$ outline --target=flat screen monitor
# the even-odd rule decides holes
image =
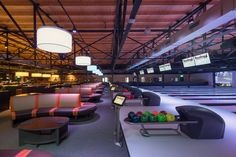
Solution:
[[[201,65],[210,64],[211,63],[210,58],[208,53],[203,53],[205,54],[199,54],[201,55],[194,56],[195,64],[196,66]]]
[[[230,71],[224,71],[222,72],[216,72],[215,74],[215,78],[216,84],[232,84],[232,80],[233,82],[232,77],[232,72]]]
[[[154,70],[152,66],[151,68],[147,68],[147,73],[149,74],[154,73]]]
[[[188,58],[182,59],[183,66],[186,68],[188,67],[192,67],[195,66],[195,62],[194,57],[190,57]]]
[[[125,96],[121,95],[116,95],[114,99],[113,98],[113,103],[118,106],[123,106],[125,102],[126,98]]]
[[[144,70],[140,70],[139,72],[141,76],[142,75],[144,74]]]
[[[159,69],[162,73],[162,71],[168,71],[172,69],[171,66],[171,64],[169,63],[165,64],[159,66]]]

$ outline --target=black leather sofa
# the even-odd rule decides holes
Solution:
[[[9,107],[10,96],[10,92],[8,91],[0,91],[0,111],[3,111],[8,109]]]
[[[225,125],[225,123],[222,117],[216,113],[208,109],[202,107],[196,106],[179,106],[175,108],[179,114],[180,118],[180,120],[187,121],[196,121],[199,123],[194,124],[180,125],[180,130],[191,138],[196,139],[220,139],[224,137]]]

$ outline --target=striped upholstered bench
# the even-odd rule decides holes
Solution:
[[[96,104],[92,103],[85,102],[81,102],[80,98],[80,94],[37,94],[39,95],[19,96],[15,96],[11,97],[10,102],[10,107],[11,115],[13,123],[14,124],[20,121],[23,121],[32,118],[36,117],[49,116],[65,116],[67,117],[76,119],[83,116],[89,116],[93,115],[96,109]]]

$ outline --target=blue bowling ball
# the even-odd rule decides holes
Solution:
[[[128,113],[128,117],[131,121],[132,119],[136,114],[134,112],[130,112]]]

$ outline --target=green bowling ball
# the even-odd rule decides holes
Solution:
[[[152,114],[149,116],[149,120],[152,122],[157,122],[158,121],[158,117],[156,115]]]
[[[143,114],[140,119],[142,123],[143,122],[148,122],[148,118],[149,120],[148,116],[147,116]]]
[[[174,115],[170,113],[167,113],[166,118],[168,122],[172,122],[176,120]]]
[[[151,114],[151,112],[147,111],[146,110],[143,114],[147,116],[150,116]]]
[[[167,120],[166,115],[162,114],[159,114],[158,113],[157,118],[159,122],[166,122]]]

